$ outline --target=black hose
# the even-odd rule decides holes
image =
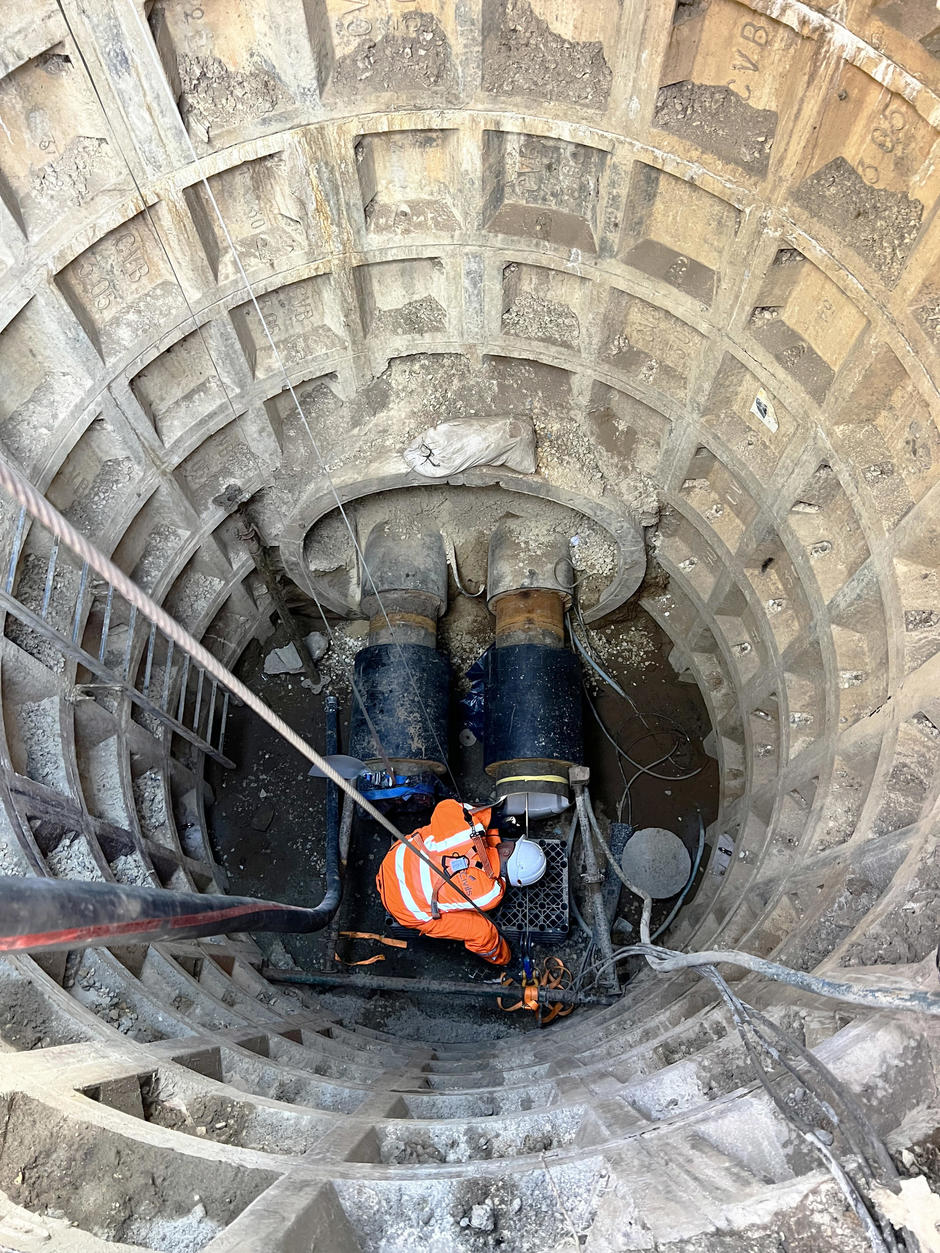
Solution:
[[[0,952],[24,952],[131,943],[139,939],[150,942],[238,932],[266,931],[286,933],[307,933],[325,928],[339,904],[340,889],[338,872],[333,883],[328,870],[327,892],[318,907],[307,908],[245,897],[178,892],[105,883],[30,877],[0,877]]]
[[[319,904],[310,908],[245,897],[184,893],[115,884],[31,877],[0,877],[0,952],[24,952],[59,950],[136,942],[137,938],[150,942],[241,932],[311,933],[327,927],[339,907],[342,891],[339,844],[340,834],[338,787],[329,781],[326,806],[325,893]],[[326,752],[337,752],[337,705],[335,697],[327,698]]]
[[[426,977],[394,977],[359,974],[348,975],[328,971],[296,972],[263,965],[261,974],[272,982],[320,987],[331,987],[368,992],[403,992],[417,995],[428,994],[436,997],[465,996],[489,999],[518,996],[518,990],[498,982],[480,981],[457,981]],[[539,1004],[546,1005],[557,1003],[565,1005],[614,1005],[621,998],[614,994],[593,993],[589,994],[574,993],[568,988],[543,987],[539,987]]]

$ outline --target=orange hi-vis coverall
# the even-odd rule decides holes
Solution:
[[[435,807],[429,825],[412,832],[405,843],[397,842],[382,861],[375,883],[385,907],[399,924],[435,938],[461,940],[469,951],[496,965],[506,965],[512,956],[508,945],[492,924],[408,847],[418,847],[447,873],[480,910],[492,910],[502,899],[506,885],[499,873],[498,835],[487,832],[491,814],[489,808],[475,813],[473,825],[469,826],[462,806],[455,800],[444,800]]]

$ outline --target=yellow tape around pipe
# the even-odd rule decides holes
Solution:
[[[510,776],[496,780],[497,785],[509,782],[533,782],[537,781],[556,782],[568,787],[568,780],[562,776],[556,775],[523,775],[519,776]]]

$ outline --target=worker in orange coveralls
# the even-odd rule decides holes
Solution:
[[[450,799],[437,804],[428,825],[407,836],[407,843],[397,842],[383,860],[376,881],[383,904],[398,924],[435,938],[461,940],[468,950],[494,965],[503,966],[510,962],[511,950],[492,923],[477,910],[490,911],[500,903],[508,883],[519,887],[532,885],[544,876],[546,863],[542,848],[532,840],[501,841],[498,834],[490,829],[491,809],[467,810],[458,801]],[[413,851],[419,847],[477,905],[477,909]]]

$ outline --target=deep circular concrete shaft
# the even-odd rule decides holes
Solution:
[[[674,640],[673,666],[706,694],[721,773],[721,813],[708,832],[710,872],[672,934],[675,947],[740,947],[797,967],[935,985],[940,645],[937,358],[940,343],[938,15],[929,1],[474,0],[473,4],[249,0],[40,0],[3,11],[0,95],[1,449],[88,535],[226,662],[235,660],[272,611],[219,494],[236,483],[299,588],[310,578],[305,538],[333,481],[343,499],[412,483],[400,451],[427,426],[454,416],[531,415],[539,437],[539,489],[563,503],[580,498],[644,526],[669,585],[641,589],[641,603]],[[618,1005],[493,1045],[428,1045],[352,1026],[313,997],[264,983],[250,938],[5,960],[0,968],[0,1244],[17,1249],[307,1250],[868,1249],[831,1178],[761,1092],[714,990],[694,976],[639,976]],[[76,665],[8,616],[1,660],[0,871],[223,889],[207,840],[201,756],[115,694],[76,687]],[[858,1093],[888,1145],[927,1167],[938,1121],[938,1033],[926,1018],[871,1013],[745,978],[738,991],[796,1032]],[[49,539],[30,529],[15,571],[15,595],[40,612]],[[62,560],[49,613],[68,632],[79,571]],[[105,598],[89,587],[77,629],[87,641],[100,633]],[[277,346],[273,352],[214,210],[216,201]],[[513,473],[479,470],[466,482],[514,486]],[[299,419],[276,356],[282,357],[318,448]],[[110,647],[118,662],[129,632],[117,616]],[[2,533],[11,544],[16,513],[3,506]],[[135,666],[148,641],[141,629],[130,640]]]

